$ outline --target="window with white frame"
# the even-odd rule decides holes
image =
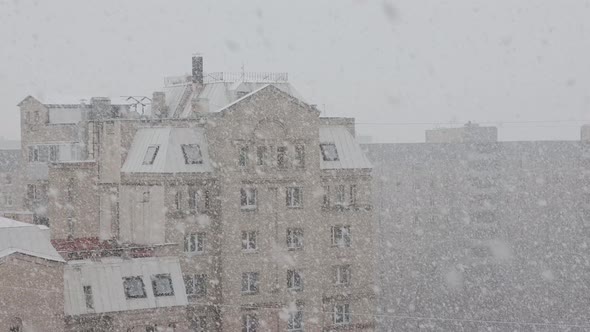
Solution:
[[[334,267],[334,283],[337,285],[346,285],[350,283],[351,277],[351,269],[350,265],[339,265]]]
[[[342,206],[346,205],[346,189],[345,185],[337,185],[336,188],[336,199],[335,204]]]
[[[304,319],[303,315],[304,313],[302,309],[298,307],[296,311],[293,311],[289,312],[289,317],[287,323],[287,331],[290,332],[303,332],[304,330]]]
[[[182,209],[182,205],[183,193],[181,188],[179,188],[176,190],[175,197],[175,207],[177,211],[183,210]]]
[[[323,186],[323,194],[322,207],[325,208],[329,208],[330,206],[330,187],[328,186]]]
[[[276,159],[277,167],[282,168],[286,168],[287,166],[288,159],[287,154],[287,147],[285,146],[279,146],[276,151],[277,151]]]
[[[203,274],[191,274],[189,275],[184,275],[183,279],[185,284],[186,293],[188,296],[201,297],[206,296],[207,292],[207,275]]]
[[[123,277],[123,283],[125,294],[127,299],[146,298],[146,294],[145,287],[143,280],[141,276],[134,276],[130,277]]]
[[[350,185],[349,196],[349,205],[352,206],[356,205],[357,195],[357,186],[353,184],[354,185]]]
[[[240,193],[240,201],[241,209],[246,210],[252,210],[256,209],[257,201],[257,193],[256,188],[241,188]]]
[[[184,246],[184,251],[188,253],[203,253],[205,250],[206,233],[202,232],[192,233],[185,235]]]
[[[147,148],[142,164],[145,165],[153,165],[154,162],[156,157],[159,150],[159,145],[151,145]]]
[[[268,150],[266,146],[258,146],[257,149],[257,155],[256,162],[258,166],[264,166],[268,164]]]
[[[304,236],[303,229],[299,228],[288,228],[287,231],[287,248],[290,250],[295,250],[302,249],[304,244]]]
[[[335,143],[325,143],[320,145],[322,156],[324,161],[338,161],[339,159],[338,154]]]
[[[258,331],[259,323],[257,315],[253,313],[249,313],[251,314],[244,314],[242,317],[242,332],[256,332]]]
[[[4,205],[8,207],[12,206],[13,204],[13,199],[12,195],[8,193],[4,193],[3,195]]]
[[[349,324],[351,321],[351,317],[350,308],[349,304],[336,304],[334,305],[333,316],[333,323],[336,324]]]
[[[85,304],[87,309],[94,309],[94,303],[93,296],[92,287],[88,285],[84,285],[86,286],[83,286],[83,291],[85,299]]]
[[[200,195],[198,190],[194,188],[190,188],[192,189],[189,189],[189,210],[194,213],[199,212],[199,197]]]
[[[342,247],[351,247],[351,239],[350,226],[345,226],[339,225],[337,226],[331,226],[331,242],[333,246]]]
[[[246,167],[248,162],[248,147],[246,146],[241,146],[239,147],[238,166],[242,167]]]
[[[302,194],[302,188],[298,187],[287,187],[286,190],[286,203],[288,207],[295,208],[302,207],[302,203],[303,199]]]
[[[296,292],[302,291],[303,289],[303,280],[302,276],[301,271],[297,270],[288,270],[287,273],[287,286],[288,290]]]
[[[174,296],[174,291],[173,286],[170,274],[156,274],[151,277],[152,285],[153,292],[155,297],[168,296]]]
[[[255,251],[257,248],[257,244],[256,240],[257,236],[257,232],[255,231],[242,231],[242,250],[247,251]]]
[[[295,147],[295,151],[294,166],[298,168],[303,168],[305,165],[305,149],[304,145],[296,145]]]
[[[199,145],[197,144],[182,144],[181,147],[183,154],[185,162],[185,164],[189,165],[192,164],[202,164],[203,162],[202,153]]]
[[[259,289],[258,283],[259,283],[258,279],[259,275],[258,272],[247,272],[242,274],[242,286],[241,288],[242,294],[254,294],[258,293]]]

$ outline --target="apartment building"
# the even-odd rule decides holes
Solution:
[[[6,140],[0,137],[0,215],[13,215],[18,212],[21,212],[22,202],[22,198],[21,171],[20,142],[11,140]]]
[[[337,330],[374,331],[376,302],[373,272],[375,268],[374,223],[371,194],[372,166],[356,141],[353,118],[321,118],[318,109],[304,102],[283,73],[203,73],[202,57],[193,57],[193,75],[168,79],[162,92],[154,92],[150,109],[142,116],[126,104],[114,104],[104,98],[91,98],[89,104],[54,101],[48,103],[29,96],[20,104],[23,124],[22,157],[26,164],[27,204],[35,213],[37,223],[49,223],[53,244],[68,262],[65,271],[65,330],[192,331],[314,331]]]
[[[467,124],[464,128],[438,129],[426,132],[426,143],[396,144],[369,144],[363,146],[374,166],[374,181],[376,216],[379,226],[379,269],[381,289],[380,309],[385,315],[380,322],[383,331],[444,330],[470,330],[569,331],[587,323],[584,303],[588,303],[588,281],[590,221],[590,155],[589,126],[582,127],[581,141],[497,142],[497,128]],[[418,319],[388,318],[387,315],[425,317],[435,317],[428,320]]]
[[[63,273],[65,262],[52,246],[50,242],[48,227],[40,225],[34,225],[0,217],[0,330],[14,332],[41,331],[63,331],[64,326]]]

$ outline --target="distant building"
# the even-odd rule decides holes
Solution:
[[[452,331],[461,330],[529,330],[543,329],[542,323],[587,325],[588,280],[590,225],[590,143],[583,128],[582,141],[496,142],[495,128],[470,125],[463,128],[441,129],[427,132],[427,142],[407,144],[370,144],[364,146],[374,166],[374,201],[379,228],[379,262],[381,290],[380,309],[398,316],[437,317],[431,320],[381,317],[382,330],[415,331],[425,329]],[[498,321],[537,323],[542,325],[503,324]],[[553,325],[551,331],[567,331],[566,327]]]
[[[64,309],[63,269],[65,261],[51,245],[48,227],[28,224],[0,217],[0,331],[63,331],[64,327],[63,315]]]
[[[213,331],[312,331],[342,329],[374,332],[376,300],[373,273],[375,267],[374,230],[371,199],[372,167],[355,139],[354,118],[321,118],[318,109],[304,102],[287,80],[287,74],[259,73],[203,73],[202,58],[194,57],[192,76],[170,79],[162,92],[154,92],[149,110],[140,115],[128,104],[115,104],[104,98],[92,98],[90,103],[66,104],[59,101],[45,102],[29,96],[20,104],[23,124],[22,157],[25,161],[28,207],[34,212],[37,223],[49,223],[53,244],[68,262],[65,273],[66,283],[65,321],[68,332],[92,327],[100,331],[118,330],[139,331]]]

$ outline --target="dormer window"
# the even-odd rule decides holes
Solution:
[[[159,145],[150,145],[148,147],[143,160],[143,165],[153,165],[155,159],[159,150]]]
[[[197,144],[183,144],[181,145],[185,161],[185,164],[202,164],[203,160],[201,150],[199,145]]]
[[[324,144],[320,144],[320,146],[324,162],[325,161],[339,161],[338,153],[336,147],[334,143],[326,143]]]

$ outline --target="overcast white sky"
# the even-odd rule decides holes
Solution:
[[[17,103],[28,95],[111,96],[126,95],[148,95],[162,86],[163,77],[190,72],[190,55],[198,51],[205,56],[205,71],[239,71],[243,63],[246,71],[288,71],[291,81],[308,102],[316,104],[330,116],[351,116],[357,118],[359,132],[382,142],[403,142],[424,141],[424,130],[436,125],[393,125],[384,123],[424,123],[483,121],[524,121],[567,120],[572,122],[520,124],[502,124],[499,131],[501,140],[579,139],[580,120],[590,121],[590,0],[402,0],[385,2],[381,0],[297,1],[145,1],[14,1],[0,0],[0,136],[17,139],[20,135]]]

